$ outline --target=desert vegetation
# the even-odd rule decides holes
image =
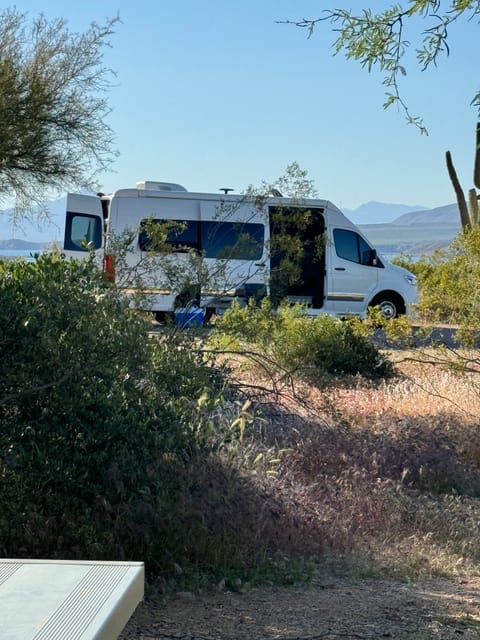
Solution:
[[[479,572],[480,475],[478,323],[479,225],[467,226],[449,251],[407,266],[419,275],[422,297],[419,312],[425,321],[457,324],[462,349],[385,350],[371,338],[378,323],[303,318],[301,309],[273,309],[270,302],[230,310],[209,332],[181,331],[174,325],[152,335],[151,320],[134,312],[112,283],[105,282],[92,260],[66,262],[54,254],[38,256],[34,262],[0,262],[0,556],[7,557],[144,560],[150,587],[164,592],[218,585],[238,591],[260,583],[296,584],[324,571],[406,578]],[[103,92],[109,85],[109,70],[102,68],[102,52],[118,20],[113,18],[79,36],[70,34],[63,19],[50,24],[42,17],[26,30],[26,17],[14,10],[2,12],[5,135],[0,194],[16,197],[15,212],[20,212],[50,189],[85,186],[115,156]],[[390,72],[388,103],[404,105],[397,90],[397,63],[392,68],[388,48],[367,51],[366,61]],[[410,325],[394,322],[388,331],[410,348]],[[312,186],[296,165],[289,174],[300,178],[302,198]],[[437,49],[425,49],[422,62],[435,62]],[[405,109],[409,120],[424,130],[422,123]],[[402,15],[393,14],[393,25],[402,25]],[[289,184],[279,183],[282,193],[289,192]]]
[[[475,348],[467,342],[461,350],[383,350],[371,337],[378,323],[305,318],[299,309],[286,307],[276,310],[268,303],[231,308],[209,331],[180,330],[174,324],[152,334],[152,320],[132,311],[114,286],[105,282],[92,262],[66,262],[53,254],[38,256],[35,262],[0,262],[0,369],[0,500],[0,552],[4,556],[145,560],[150,584],[163,591],[220,584],[236,590],[254,584],[303,582],[324,570],[409,578],[479,570],[480,476],[479,398]],[[409,324],[403,320],[388,329],[408,345]]]
[[[478,418],[479,401],[477,374],[459,365],[466,354],[436,347],[426,350],[407,351],[403,348],[388,354],[391,367],[380,377],[335,371],[313,382],[311,377],[297,376],[293,387],[274,388],[270,396],[264,395],[261,407],[263,420],[254,425],[243,438],[240,456],[234,458],[255,485],[259,485],[269,498],[266,504],[275,505],[274,518],[266,505],[259,512],[266,522],[259,524],[262,540],[272,539],[283,546],[278,557],[303,558],[304,577],[315,571],[334,570],[361,575],[392,576],[408,579],[430,576],[451,576],[478,569],[478,557],[475,540],[478,535],[479,453]],[[242,357],[236,368],[252,384],[261,378],[268,385],[264,367],[254,364],[246,367]],[[258,473],[252,461],[261,462],[263,473]],[[253,532],[257,530],[253,521],[246,530]],[[402,326],[396,334],[405,337]],[[234,530],[241,531],[240,519]],[[372,374],[377,368],[371,359]]]

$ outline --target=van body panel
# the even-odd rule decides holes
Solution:
[[[217,292],[236,290],[240,282],[242,287],[250,285],[263,285],[268,277],[267,271],[268,255],[268,230],[263,213],[256,210],[251,203],[234,202],[232,207],[227,205],[224,201],[204,200],[200,202],[200,212],[202,239],[202,247],[204,251],[206,267],[213,276],[214,283],[213,287]],[[251,259],[245,259],[244,246],[246,242],[253,241],[257,236],[259,239],[257,248],[252,252]],[[224,252],[215,250],[220,245],[224,247]],[[250,232],[251,227],[254,231]]]
[[[329,261],[328,270],[329,274],[327,296],[328,307],[332,309],[336,314],[354,313],[363,313],[370,299],[372,299],[378,285],[379,272],[382,267],[372,264],[362,264],[362,252],[363,242],[370,247],[359,231],[342,216],[343,220],[336,216],[336,224],[329,225],[328,230]]]

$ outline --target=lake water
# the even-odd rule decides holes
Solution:
[[[22,258],[28,260],[33,260],[33,257],[37,250],[12,250],[0,249],[0,259],[6,258],[7,259]]]

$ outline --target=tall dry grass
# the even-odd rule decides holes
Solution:
[[[296,394],[262,397],[261,411],[263,418],[244,431],[226,465],[237,480],[230,484],[223,479],[221,505],[212,506],[202,498],[209,529],[216,535],[252,552],[262,549],[266,557],[300,557],[369,574],[393,575],[408,578],[476,572],[480,569],[480,397],[475,380],[462,377],[457,373],[429,365],[406,361],[397,363],[397,377],[375,385],[359,379],[340,381],[322,390],[304,384],[296,387]],[[238,481],[248,489],[239,500]],[[258,371],[251,378],[259,382]],[[221,522],[227,522],[228,536]]]
[[[178,531],[171,552],[176,574],[173,589],[183,582],[192,586],[192,568],[198,567],[198,581],[204,576],[237,589],[256,581],[292,582],[310,577],[314,571],[348,571],[360,575],[394,576],[409,579],[439,575],[475,574],[480,571],[480,395],[475,378],[464,378],[454,371],[410,361],[398,362],[396,377],[374,384],[361,378],[338,379],[322,389],[289,380],[282,389],[277,380],[270,393],[261,369],[236,368],[236,373],[252,391],[254,401],[221,437],[211,454],[192,461],[181,483],[184,492],[178,497],[175,511],[167,515]],[[162,548],[171,539],[158,538]],[[255,398],[255,384],[262,388]]]

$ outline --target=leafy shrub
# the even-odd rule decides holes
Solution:
[[[230,345],[239,348],[247,343],[257,345],[267,357],[290,371],[318,380],[326,374],[359,374],[373,378],[387,376],[393,371],[388,360],[366,336],[362,327],[354,320],[341,321],[323,314],[313,318],[306,316],[302,307],[283,305],[276,311],[269,301],[264,299],[259,307],[252,300],[245,308],[235,304],[216,322],[213,339],[218,345],[230,340]]]
[[[477,292],[480,278],[480,227],[475,227],[461,233],[447,249],[441,250],[416,262],[409,262],[401,261],[402,266],[406,267],[416,274],[419,282],[420,302],[420,311],[425,318],[433,322],[441,321],[461,325],[472,330],[478,330],[480,326],[480,299]]]
[[[1,556],[109,558],[145,558],[156,533],[175,501],[179,489],[178,472],[195,453],[209,424],[209,404],[221,391],[218,374],[213,375],[196,351],[162,340],[149,340],[147,324],[130,310],[116,289],[104,283],[98,270],[89,262],[71,262],[43,254],[33,262],[0,262],[0,537]]]

